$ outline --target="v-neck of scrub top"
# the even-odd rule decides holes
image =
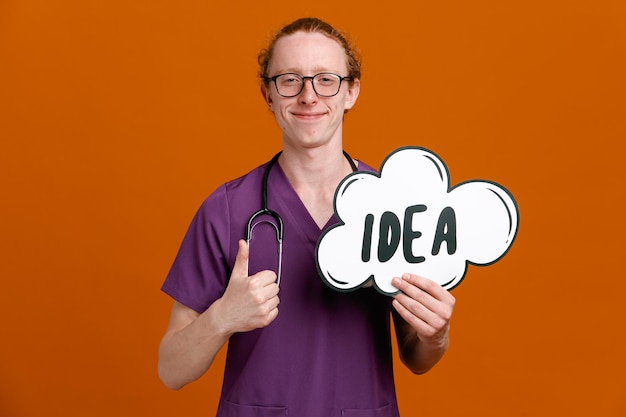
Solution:
[[[274,177],[274,185],[277,189],[285,191],[272,196],[272,191],[268,189],[268,199],[276,199],[280,201],[281,208],[280,211],[276,210],[282,216],[290,215],[291,221],[286,223],[297,225],[308,240],[315,244],[324,230],[338,222],[337,216],[333,213],[321,230],[286,176],[279,163],[276,163],[272,170],[270,177]],[[361,164],[359,160],[356,167],[361,170]],[[272,181],[269,181],[268,188],[272,188]]]

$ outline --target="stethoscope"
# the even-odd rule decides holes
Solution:
[[[283,151],[280,151],[270,160],[265,169],[263,175],[261,192],[262,204],[262,208],[258,211],[251,215],[247,223],[246,234],[246,241],[249,248],[253,231],[256,226],[262,223],[268,223],[276,230],[276,237],[278,244],[278,255],[277,284],[280,285],[281,272],[282,266],[282,249],[284,225],[281,216],[275,211],[268,208],[267,196],[268,180],[269,175],[272,168],[276,163]],[[342,152],[350,164],[353,171],[355,173],[358,169],[353,160],[346,151]],[[275,223],[267,219],[262,219],[256,222],[255,220],[264,215],[268,215],[274,219]]]

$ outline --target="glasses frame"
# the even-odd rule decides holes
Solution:
[[[312,76],[305,76],[295,73],[290,72],[286,73],[282,73],[271,77],[266,77],[263,79],[267,82],[273,81],[277,92],[281,97],[287,98],[291,98],[300,95],[304,88],[304,86],[307,80],[311,80],[311,84],[314,91],[318,96],[323,97],[333,97],[337,95],[341,89],[342,82],[345,80],[351,81],[354,78],[350,76],[341,76],[338,74],[330,72],[321,72],[316,74]],[[335,76],[339,78],[339,84],[336,92],[332,95],[328,95],[320,94],[315,88],[314,79],[321,75],[331,75]],[[301,79],[302,81],[300,89],[296,94],[290,95],[284,95],[280,93],[276,80],[280,77],[286,75],[293,75]]]

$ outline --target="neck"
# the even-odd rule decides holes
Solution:
[[[300,152],[294,152],[285,147],[279,161],[282,169],[294,189],[316,223],[321,230],[333,214],[333,202],[335,191],[340,181],[347,175],[353,171],[340,146],[332,149],[312,149]]]
[[[350,164],[343,153],[341,146],[337,146],[332,148],[326,148],[322,149],[318,148],[295,151],[285,147],[279,161],[281,167],[292,184],[297,189],[301,186],[306,187],[323,188],[327,186],[334,190],[340,181],[347,175],[352,172],[352,168]]]

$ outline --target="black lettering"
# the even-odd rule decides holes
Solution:
[[[367,262],[370,260],[371,250],[372,231],[374,218],[373,214],[366,214],[365,221],[363,239],[362,254],[361,254],[363,262]]]
[[[380,262],[385,262],[391,259],[397,250],[401,236],[401,229],[400,222],[396,215],[393,212],[387,211],[382,214],[380,222],[379,234],[378,257]]]
[[[427,210],[426,205],[418,204],[406,208],[404,218],[403,243],[403,249],[405,260],[410,263],[420,263],[425,261],[425,257],[421,256],[415,256],[412,251],[412,241],[422,236],[422,232],[412,229],[413,217],[415,213],[423,212]]]
[[[436,230],[431,254],[434,256],[438,254],[441,248],[441,244],[445,241],[446,243],[448,256],[455,253],[457,244],[456,235],[456,219],[454,210],[450,207],[445,207],[442,211],[439,217]]]

